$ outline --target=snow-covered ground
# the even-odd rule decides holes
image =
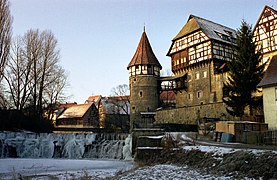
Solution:
[[[48,159],[0,159],[0,179],[18,179],[21,177],[25,179],[58,179],[62,180],[69,179],[79,179],[83,178],[92,179],[104,179],[108,177],[112,177],[117,175],[117,173],[123,172],[129,170],[135,166],[131,161],[93,160],[82,160]],[[197,170],[192,170],[185,166],[181,167],[174,165],[157,165],[153,166],[148,166],[139,168],[124,175],[114,178],[123,180],[132,179],[158,179],[156,180],[179,179],[229,179],[228,177],[220,176],[213,175],[204,173]]]
[[[147,166],[136,169],[115,178],[121,172],[127,171],[135,167],[134,163],[131,161],[109,160],[89,159],[82,160],[76,159],[33,159],[11,158],[0,159],[0,179],[17,179],[21,176],[25,178],[32,179],[79,179],[82,177],[87,177],[87,179],[104,179],[108,177],[115,177],[113,179],[160,179],[232,179],[232,177],[219,176],[205,173],[198,170],[192,169],[186,166],[179,166],[168,164],[163,164],[152,166]],[[205,146],[201,146],[184,146],[183,149],[190,150],[197,149],[204,152],[208,152],[221,157],[223,154],[232,153],[238,151],[249,151],[257,155],[263,154],[269,150],[241,149],[237,149],[225,147]],[[277,151],[270,151],[276,154],[277,154]]]
[[[129,170],[133,167],[133,162],[129,161],[109,160],[83,160],[61,159],[34,159],[8,158],[6,159],[0,159],[0,179],[20,179],[20,177],[31,179],[54,179],[55,177],[58,179],[79,179],[82,177],[88,177],[88,179],[102,179],[108,177],[114,176],[118,172]]]
[[[203,152],[214,153],[212,154],[221,156],[228,153],[233,153],[237,151],[245,151],[250,152],[256,155],[258,155],[267,152],[271,152],[275,154],[277,154],[277,150],[269,150],[251,149],[242,149],[238,148],[220,147],[214,146],[202,145],[198,145],[196,146],[184,146],[183,149],[188,150],[198,150]]]
[[[182,179],[191,180],[195,180],[195,179],[199,180],[220,179],[231,179],[230,177],[220,176],[208,174],[201,172],[197,170],[190,169],[186,166],[182,166],[181,168],[180,166],[165,164],[167,165],[162,165],[148,166],[140,168],[135,171],[123,176],[118,178],[118,179],[123,180],[135,180],[139,179],[158,180],[169,180],[167,179],[178,180]]]

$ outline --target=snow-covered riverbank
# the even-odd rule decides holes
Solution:
[[[89,179],[119,179],[123,180],[132,179],[214,179],[234,179],[236,178],[251,179],[251,173],[257,177],[276,177],[273,172],[275,167],[271,165],[277,158],[277,151],[246,149],[239,149],[219,147],[209,146],[185,146],[182,150],[166,154],[161,154],[159,159],[153,164],[142,166],[136,169],[136,164],[132,161],[109,160],[89,159],[28,159],[16,158],[0,159],[0,179],[9,179],[22,177],[30,179],[79,179],[82,177]],[[267,168],[267,170],[262,170]]]

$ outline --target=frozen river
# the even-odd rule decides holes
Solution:
[[[107,177],[114,176],[118,172],[128,170],[133,167],[133,161],[108,160],[90,160],[56,159],[30,159],[10,158],[5,159],[0,159],[0,179],[18,179],[21,177],[31,179],[55,179],[53,178],[62,179],[79,179],[82,177],[88,177],[92,179],[101,179]]]

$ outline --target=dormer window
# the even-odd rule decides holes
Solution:
[[[228,33],[228,32],[224,30],[227,34],[219,33],[221,32],[214,31],[220,38],[226,41],[231,41],[231,39],[232,35],[230,34],[231,32]]]
[[[223,31],[226,32],[229,36],[233,36],[231,31],[225,30]]]

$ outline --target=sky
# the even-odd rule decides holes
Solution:
[[[267,5],[277,9],[277,0],[65,0],[10,0],[10,5],[11,13],[14,19],[13,24],[13,36],[22,36],[30,29],[51,30],[58,41],[58,47],[60,50],[60,65],[67,71],[70,86],[66,89],[66,94],[71,97],[66,102],[71,102],[84,103],[87,98],[92,95],[101,95],[105,96],[112,95],[111,89],[119,85],[128,84],[128,75],[127,66],[134,55],[145,25],[146,32],[154,52],[163,67],[161,75],[170,75],[170,58],[166,56],[173,38],[182,28],[191,14],[207,19],[234,29],[238,29],[243,19],[248,23],[254,26],[262,11],[265,5]]]

